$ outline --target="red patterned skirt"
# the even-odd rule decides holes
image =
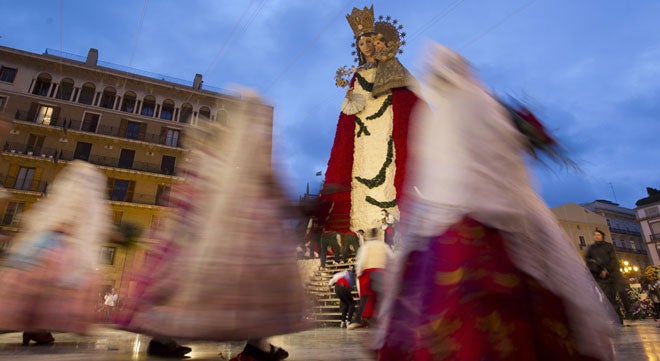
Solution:
[[[550,361],[575,360],[583,361],[596,359],[579,354],[574,336],[568,322],[562,300],[515,267],[506,253],[503,236],[498,230],[489,228],[470,218],[466,218],[452,226],[443,234],[428,239],[428,248],[424,251],[416,251],[409,254],[404,266],[400,289],[394,302],[383,346],[379,351],[379,361],[424,360],[496,361],[511,360],[546,360]]]

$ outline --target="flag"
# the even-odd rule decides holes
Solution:
[[[317,171],[315,175],[317,176],[321,176],[322,175],[322,171],[318,171],[318,173]]]

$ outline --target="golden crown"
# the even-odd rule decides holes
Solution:
[[[353,31],[356,38],[366,33],[370,33],[374,32],[374,17],[373,4],[370,9],[365,6],[362,10],[357,8],[353,8],[350,14],[346,15],[347,20]]]

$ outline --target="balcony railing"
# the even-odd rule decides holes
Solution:
[[[632,230],[617,228],[613,227],[609,227],[610,232],[613,233],[631,235],[641,237],[641,232]]]
[[[6,142],[3,147],[4,152],[20,154],[37,157],[47,158],[52,159],[57,155],[57,151],[55,148],[45,147],[36,147],[21,143],[13,142]]]
[[[134,193],[130,199],[114,200],[109,198],[109,200],[113,201],[146,205],[153,205],[167,207],[169,206],[167,202],[164,198],[158,199],[157,194]],[[0,179],[3,185],[7,185],[7,188],[22,191],[28,191],[33,192],[46,193],[48,182],[44,181],[38,182],[38,184],[31,184],[30,187],[24,188],[17,188],[15,184],[17,177],[6,177],[0,173]],[[3,224],[1,225],[7,226],[7,224]]]
[[[629,253],[643,254],[646,255],[647,253],[645,249],[636,249],[628,248],[617,246],[615,246],[615,250],[617,251]]]
[[[143,140],[135,137],[126,136],[126,134],[120,134],[120,128],[116,126],[112,126],[103,124],[98,125],[95,130],[83,129],[82,125],[83,121],[70,118],[52,117],[49,123],[45,123],[28,117],[28,112],[24,110],[17,110],[14,119],[18,120],[43,125],[61,129],[66,132],[70,130],[115,137],[140,141],[181,148],[181,144],[173,145],[169,145],[162,142],[160,134],[154,133],[146,133]]]
[[[129,166],[120,164],[119,158],[97,155],[76,154],[74,152],[45,147],[36,153],[27,145],[16,143],[6,142],[3,148],[3,152],[8,153],[25,155],[47,159],[56,163],[61,160],[66,161],[72,161],[75,159],[81,159],[96,165],[124,169],[164,175],[173,175],[174,171],[170,169],[162,167],[158,164],[152,163],[135,161]]]

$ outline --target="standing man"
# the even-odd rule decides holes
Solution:
[[[336,273],[330,280],[328,283],[329,288],[334,291],[336,295],[340,300],[341,323],[340,327],[346,327],[349,325],[354,313],[355,307],[355,303],[351,294],[352,290],[355,286],[355,275],[354,270],[352,267],[351,269]]]
[[[605,236],[604,232],[595,229],[594,234],[595,243],[589,246],[585,257],[588,267],[602,291],[609,301],[619,317],[620,323],[623,324],[624,312],[629,312],[630,306],[630,302],[626,293],[625,294],[626,283],[621,274],[619,261],[615,253],[613,245],[604,240]],[[622,301],[624,308],[623,313],[617,298],[617,294]]]

